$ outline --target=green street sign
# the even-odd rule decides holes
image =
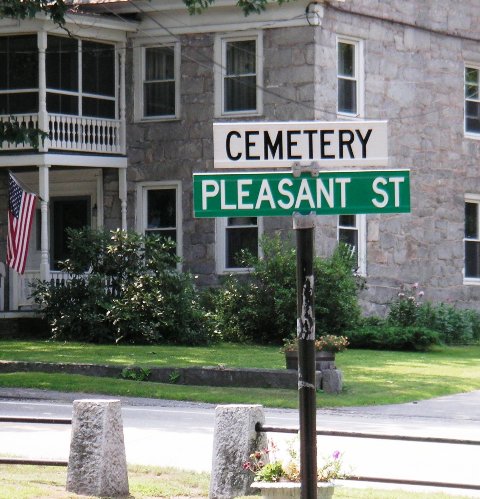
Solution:
[[[319,215],[385,213],[410,213],[410,189],[409,170],[359,170],[351,171],[319,172],[318,177],[307,173],[295,177],[292,172],[205,173],[193,175],[194,205],[194,216],[198,218],[254,216],[289,216],[295,213],[305,214],[314,213]]]

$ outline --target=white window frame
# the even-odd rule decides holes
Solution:
[[[367,276],[367,261],[366,252],[367,248],[366,235],[367,231],[366,216],[365,214],[355,214],[355,226],[340,226],[340,216],[337,216],[337,241],[340,241],[340,229],[348,230],[357,231],[358,248],[356,248],[357,252],[358,264],[358,268],[357,273],[362,276]]]
[[[337,116],[358,117],[362,117],[364,113],[364,40],[343,36],[337,36],[336,43],[336,55],[337,77],[336,81],[337,91]],[[352,112],[340,111],[338,108],[338,83],[340,79],[348,79],[356,82],[356,97],[357,107],[356,112]],[[355,62],[354,67],[354,75],[351,77],[339,74],[338,62],[339,48],[340,43],[352,45],[354,49]]]
[[[135,80],[134,87],[135,100],[134,105],[134,118],[136,122],[167,121],[179,119],[180,115],[180,74],[181,52],[180,42],[169,39],[154,42],[142,43],[134,48],[134,76]],[[145,52],[147,48],[156,48],[159,47],[169,47],[173,48],[174,54],[174,68],[175,90],[175,112],[171,115],[144,116],[144,92],[145,70],[145,60],[146,62]]]
[[[182,209],[182,185],[181,181],[150,181],[137,184],[136,226],[136,231],[144,236],[147,223],[147,203],[148,199],[147,192],[153,190],[167,190],[174,189],[176,193],[176,255],[182,259],[183,253],[183,237],[182,222],[183,218]],[[178,267],[180,270],[180,263]]]
[[[251,271],[251,268],[243,267],[226,267],[226,239],[227,217],[215,218],[216,246],[216,270],[217,274],[236,273],[247,273]],[[262,256],[260,244],[260,241],[263,234],[263,217],[257,217],[258,245],[258,257]]]
[[[466,193],[464,200],[464,207],[466,203],[477,204],[478,208],[478,218],[477,222],[479,226],[478,229],[478,233],[479,237],[477,239],[465,237],[465,228],[464,231],[463,243],[464,247],[463,249],[464,253],[464,263],[462,271],[463,275],[463,283],[466,285],[480,285],[480,277],[477,278],[473,277],[466,277],[465,274],[466,261],[465,248],[465,242],[469,241],[476,242],[480,243],[480,194]],[[466,220],[464,220],[465,225]]]
[[[477,61],[477,63],[465,63],[464,68],[464,73],[463,77],[464,85],[464,133],[465,137],[480,140],[480,132],[467,131],[466,125],[467,127],[467,122],[466,109],[467,101],[475,102],[480,104],[480,80],[479,83],[479,97],[476,99],[471,98],[467,99],[465,90],[466,84],[466,80],[465,75],[467,68],[477,70],[479,74],[479,80],[480,78],[480,65]]]
[[[239,36],[216,35],[214,46],[214,75],[215,97],[215,117],[238,116],[255,116],[263,114],[263,33],[258,31],[253,32],[246,32]],[[243,41],[248,41],[251,40],[256,40],[256,110],[229,111],[225,111],[224,106],[224,79],[226,75],[226,58],[227,52],[226,47],[228,42]]]

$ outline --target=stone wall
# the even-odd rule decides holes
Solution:
[[[478,25],[480,14],[478,3],[466,2],[452,8],[451,2],[375,1],[364,0],[345,4],[340,8],[363,13],[358,15],[327,8],[321,36],[318,41],[317,62],[321,68],[320,72],[331,80],[336,77],[331,70],[336,34],[364,40],[365,88],[365,119],[388,119],[390,167],[411,168],[411,189],[412,213],[403,215],[368,215],[367,220],[367,276],[369,288],[364,296],[367,309],[374,310],[373,305],[384,304],[395,295],[401,283],[419,282],[428,299],[454,302],[478,308],[479,287],[463,285],[463,267],[464,193],[480,191],[476,165],[480,156],[479,141],[464,138],[463,127],[464,90],[463,83],[465,62],[479,61],[480,32]],[[318,93],[320,107],[327,108],[335,95],[330,86],[322,86]],[[322,245],[331,248],[332,240]],[[479,41],[473,41],[465,37],[477,37]],[[333,239],[336,235],[330,234],[326,239]]]
[[[480,62],[480,5],[474,0],[459,2],[436,0],[358,0],[344,3],[334,2],[325,6],[321,27],[299,26],[264,29],[264,114],[253,120],[336,120],[336,36],[341,35],[363,40],[365,83],[363,119],[388,119],[390,168],[411,168],[412,213],[400,215],[367,215],[367,289],[363,296],[366,312],[382,311],[402,283],[419,282],[428,299],[454,302],[464,306],[479,308],[480,287],[463,285],[463,269],[464,193],[480,193],[480,177],[477,172],[480,155],[480,141],[465,138],[463,128],[464,89],[463,80],[465,62]],[[192,172],[212,170],[212,124],[214,120],[213,48],[214,33],[182,35],[181,87],[182,115],[178,121],[136,124],[132,123],[133,75],[128,73],[129,143],[129,225],[134,226],[135,187],[137,182],[148,180],[182,180],[184,267],[198,275],[201,284],[215,284],[215,225],[213,220],[195,220],[192,215]],[[319,218],[316,232],[318,254],[330,254],[336,243],[336,216]],[[265,219],[266,231],[291,228],[291,219]]]

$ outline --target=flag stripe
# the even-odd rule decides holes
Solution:
[[[9,182],[9,202],[8,225],[7,252],[7,265],[21,274],[24,273],[27,259],[29,242],[35,207],[36,195],[23,191],[12,175],[10,175]]]

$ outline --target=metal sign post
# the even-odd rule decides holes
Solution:
[[[198,218],[269,216],[293,216],[293,227],[296,232],[297,262],[297,331],[299,358],[298,376],[300,443],[301,499],[317,499],[317,470],[314,281],[313,273],[314,215],[385,213],[410,213],[410,179],[408,170],[358,170],[346,171],[343,167],[369,167],[388,166],[387,121],[314,122],[274,122],[216,123],[213,128],[214,156],[214,168],[240,169],[245,168],[275,168],[274,172],[197,173],[193,175],[193,194],[194,216]],[[290,172],[277,173],[277,168],[291,168]],[[342,171],[322,170],[336,166],[342,167]]]
[[[313,215],[299,215],[295,214],[293,220],[293,227],[296,232],[297,260],[297,332],[299,357],[298,378],[299,407],[301,495],[301,499],[317,499],[317,455],[316,432],[315,335],[314,292],[313,261],[314,223]]]

